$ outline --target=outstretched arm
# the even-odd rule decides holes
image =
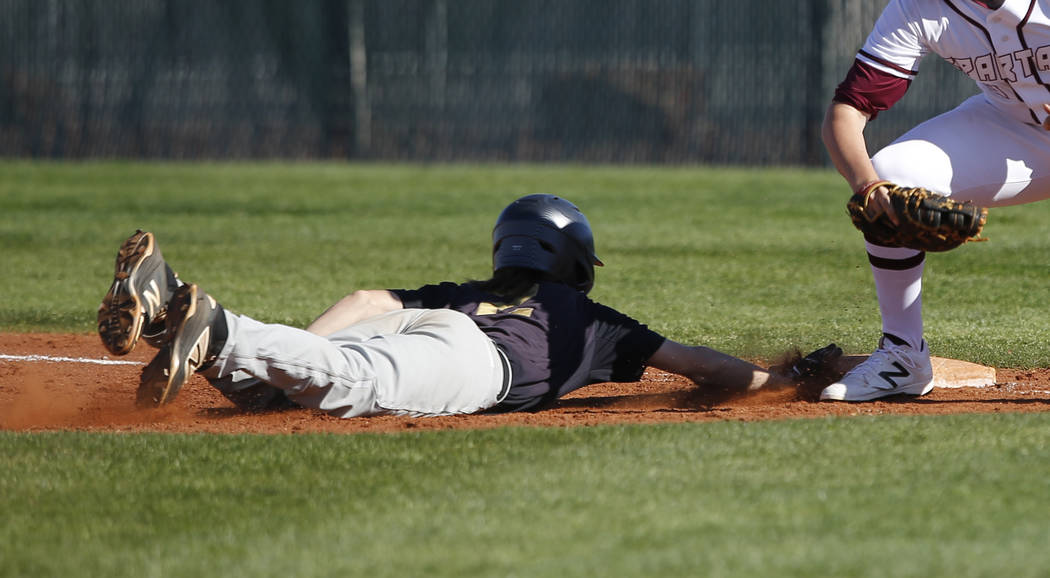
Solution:
[[[402,301],[393,293],[386,290],[358,290],[346,296],[333,305],[308,326],[306,330],[319,335],[326,336],[345,328],[364,319],[387,312],[403,308]]]
[[[688,346],[667,339],[648,361],[649,366],[687,377],[699,385],[709,385],[730,391],[742,393],[770,387],[779,387],[792,384],[787,378],[773,374],[765,369],[740,359],[703,346]]]

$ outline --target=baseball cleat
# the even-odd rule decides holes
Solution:
[[[132,351],[148,326],[156,338],[157,328],[163,324],[167,303],[178,284],[177,276],[165,262],[152,234],[138,230],[121,245],[116,258],[114,281],[98,309],[97,324],[98,332],[105,347],[115,355],[126,355]]]
[[[878,349],[866,360],[845,374],[836,382],[828,386],[821,392],[820,399],[832,401],[867,401],[898,394],[922,396],[932,390],[933,373],[930,355],[924,340],[918,350],[906,345],[894,344],[885,337],[880,340]]]
[[[143,370],[137,395],[139,405],[158,406],[168,403],[174,399],[183,385],[193,373],[215,358],[225,339],[225,320],[222,307],[210,296],[193,284],[180,286],[173,295],[168,307],[166,325],[170,340]],[[216,332],[220,325],[222,330]]]

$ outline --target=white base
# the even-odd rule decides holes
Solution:
[[[934,374],[933,384],[935,388],[949,388],[972,387],[977,388],[993,386],[996,382],[996,373],[994,368],[964,361],[933,356],[931,360]],[[861,356],[845,356],[841,358],[838,364],[843,373],[867,359],[867,355]]]

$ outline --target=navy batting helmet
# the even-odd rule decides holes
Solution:
[[[521,267],[545,272],[555,279],[586,293],[594,286],[594,266],[604,265],[595,254],[592,230],[585,216],[574,204],[558,196],[547,194],[534,194],[517,199],[502,211],[493,230],[493,271],[509,267]]]

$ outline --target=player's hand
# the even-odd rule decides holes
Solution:
[[[823,373],[833,370],[835,364],[843,354],[843,350],[835,344],[833,343],[814,351],[803,357],[794,361],[790,366],[790,376],[796,380],[819,376]]]
[[[769,372],[772,376],[780,378],[776,384],[780,385],[795,385],[804,380],[820,376],[835,370],[836,363],[843,356],[843,350],[835,344],[831,343],[804,356],[798,349],[788,352],[783,360],[769,368]]]
[[[1044,103],[1042,106],[1044,111],[1049,115],[1043,120],[1042,127],[1046,130],[1050,131],[1050,104]]]
[[[880,186],[869,193],[864,212],[868,219],[873,221],[885,214],[894,225],[900,225],[899,218],[889,199],[888,190],[886,186]],[[871,185],[866,185],[859,190],[861,190]]]

